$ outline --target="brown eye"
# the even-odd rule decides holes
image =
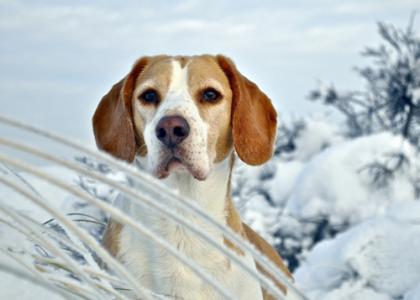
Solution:
[[[216,90],[212,88],[207,88],[202,92],[202,96],[201,97],[204,102],[214,102],[218,100],[221,96],[221,94]]]
[[[157,91],[153,89],[148,89],[139,96],[139,100],[143,101],[145,103],[151,104],[155,104],[159,102],[161,100]]]

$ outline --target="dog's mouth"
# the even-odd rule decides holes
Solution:
[[[169,159],[168,163],[167,163],[164,171],[168,173],[168,174],[172,172],[184,172],[188,170],[180,159],[176,157],[173,157]]]
[[[184,159],[172,153],[173,154],[169,155],[164,159],[162,159],[155,173],[157,178],[162,179],[166,178],[172,173],[178,173],[180,174],[185,173],[189,173],[198,180],[205,180],[207,176],[204,172],[200,170],[195,166]]]

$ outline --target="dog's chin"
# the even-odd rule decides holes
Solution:
[[[204,170],[199,169],[193,165],[186,162],[176,157],[172,157],[165,160],[160,163],[158,167],[154,173],[157,178],[162,179],[167,178],[171,174],[188,174],[198,180],[203,181],[207,178],[209,172]]]

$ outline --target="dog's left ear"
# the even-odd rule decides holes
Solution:
[[[93,128],[96,141],[98,147],[116,157],[129,162],[133,161],[138,147],[144,145],[143,137],[136,136],[133,121],[131,100],[137,78],[148,62],[148,58],[144,57],[137,61],[128,75],[123,79],[114,85],[111,89],[101,100],[97,108],[93,117]]]
[[[257,85],[241,74],[230,59],[219,54],[216,58],[218,63],[228,78],[232,91],[233,96],[232,111],[232,129],[234,146],[236,151],[241,159],[248,164],[253,165],[258,165],[264,163],[272,157],[276,134],[277,116],[276,112],[269,98],[259,89]]]

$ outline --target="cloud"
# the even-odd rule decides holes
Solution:
[[[304,99],[307,91],[315,85],[315,78],[353,85],[357,82],[349,70],[358,60],[358,52],[367,44],[374,44],[377,40],[375,20],[393,21],[400,26],[404,26],[412,9],[420,6],[414,1],[368,0],[345,3],[341,1],[325,0],[314,1],[306,0],[277,2],[273,0],[255,1],[246,0],[239,2],[216,0],[209,2],[193,0],[179,2],[162,0],[126,1],[89,1],[75,0],[67,3],[46,0],[42,1],[0,1],[0,94],[8,95],[8,99],[0,98],[0,105],[7,105],[12,113],[19,115],[24,95],[29,95],[30,101],[46,106],[58,99],[65,99],[78,110],[88,107],[88,111],[80,122],[90,122],[88,117],[101,95],[127,72],[134,60],[140,55],[165,53],[172,54],[223,53],[230,55],[244,73],[263,87],[283,110],[300,112],[312,109]],[[45,114],[48,119],[48,110],[39,107],[35,114]],[[52,105],[56,110],[61,106]]]

